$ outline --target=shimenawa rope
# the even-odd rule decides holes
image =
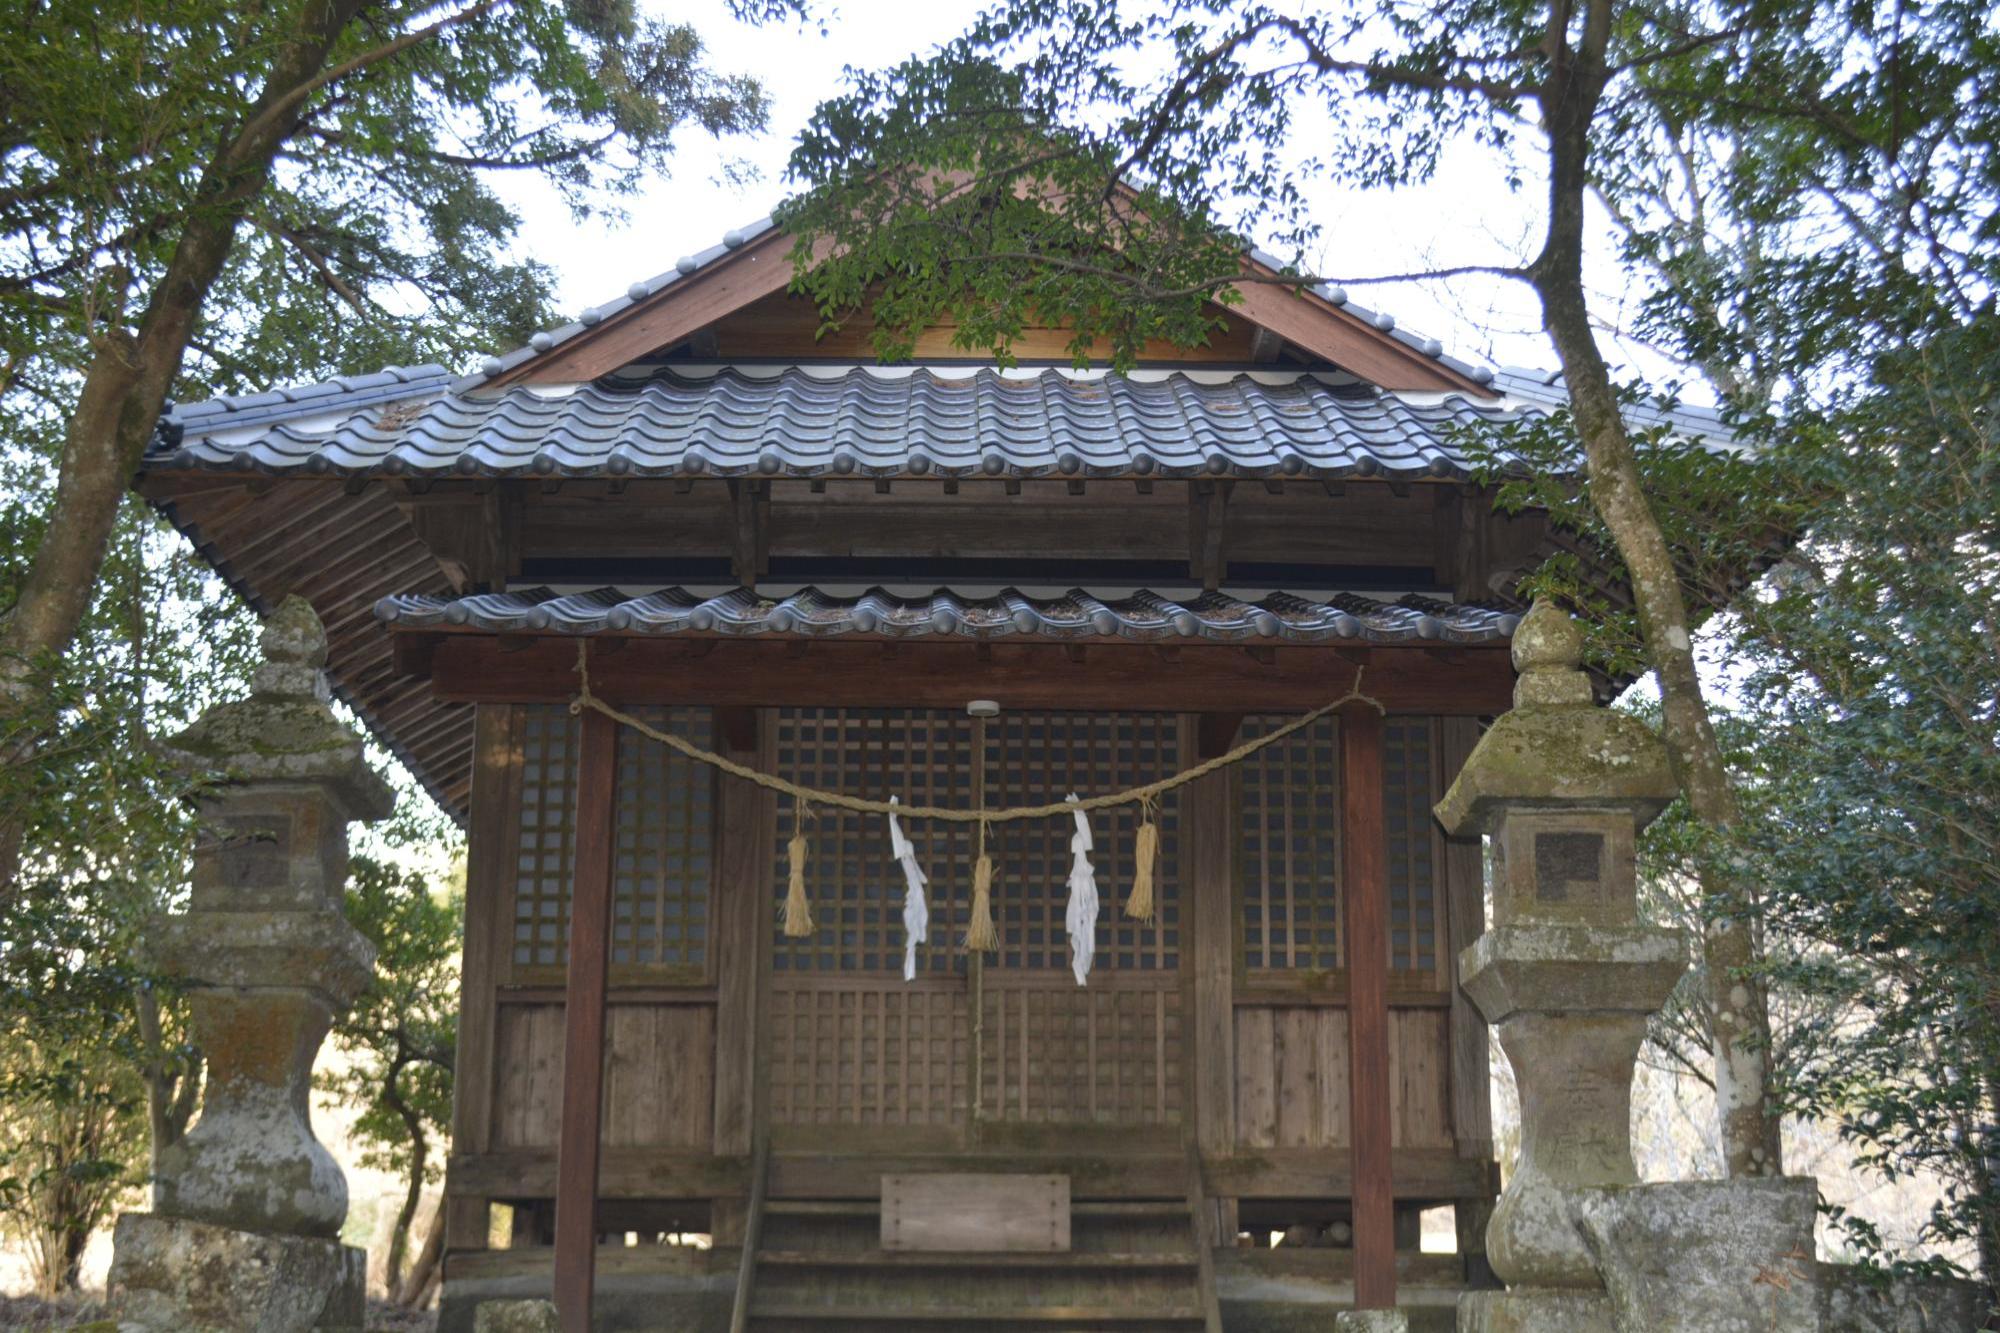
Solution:
[[[953,807],[908,805],[804,786],[730,759],[658,728],[602,700],[591,691],[588,664],[588,639],[578,643],[579,692],[569,707],[574,716],[587,707],[664,745],[686,757],[805,804],[879,815],[895,814],[903,819],[985,824],[1051,818],[1135,804],[1148,810],[1147,826],[1151,826],[1150,809],[1158,797],[1235,764],[1350,704],[1364,703],[1386,714],[1381,702],[1360,691],[1364,668],[1357,666],[1354,682],[1347,693],[1227,752],[1160,780],[1111,793],[1028,806],[964,809]],[[793,846],[803,843],[803,833],[795,832]]]

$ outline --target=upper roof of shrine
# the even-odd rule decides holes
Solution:
[[[879,365],[867,311],[829,329],[811,300],[794,293],[791,239],[762,221],[463,376],[439,366],[402,368],[170,408],[145,456],[138,485],[253,606],[303,594],[327,622],[333,687],[450,810],[465,811],[472,757],[471,713],[398,665],[385,619],[413,640],[459,633],[993,639],[1087,642],[1238,643],[1261,655],[1270,644],[1499,647],[1512,628],[1505,577],[1562,536],[1490,516],[1490,499],[1459,491],[1476,470],[1472,437],[1539,419],[1564,405],[1561,383],[1546,375],[1477,367],[1335,290],[1285,286],[1271,257],[1247,251],[1245,276],[1204,347],[1147,344],[1128,373],[1076,368],[1067,330],[1024,329],[1005,368],[943,328],[918,337],[909,365]],[[1678,434],[1721,437],[1714,415],[1683,411],[1668,419]],[[1429,595],[1454,589],[1484,610]]]
[[[147,467],[305,475],[470,476],[1148,476],[1469,477],[1475,466],[1465,440],[1476,428],[1544,415],[1541,403],[1446,393],[1393,393],[1334,374],[1298,370],[1085,372],[977,367],[671,365],[558,388],[519,383],[497,390],[459,388],[437,367],[395,371],[306,390],[221,400],[176,409],[147,458]]]

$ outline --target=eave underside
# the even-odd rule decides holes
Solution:
[[[1460,538],[1491,514],[1487,502],[1456,483],[1251,484],[1135,482],[966,483],[958,494],[939,480],[841,483],[772,485],[586,481],[441,484],[426,491],[398,481],[166,473],[143,476],[141,488],[252,606],[266,612],[291,594],[307,597],[328,627],[333,688],[453,817],[464,818],[470,792],[473,699],[567,699],[574,690],[575,645],[557,633],[394,634],[376,618],[375,604],[395,594],[438,599],[554,576],[546,566],[560,551],[588,553],[590,582],[570,582],[577,593],[612,578],[631,588],[660,588],[674,552],[716,552],[707,587],[769,581],[815,549],[836,551],[830,584],[863,591],[892,545],[913,568],[993,568],[995,581],[1009,577],[994,555],[1010,549],[1018,561],[1046,555],[1115,599],[1124,568],[1182,572],[1167,594],[1191,602],[1205,586],[1289,587],[1326,601],[1341,589],[1393,587],[1516,609],[1491,588],[1536,548],[1538,532],[1502,530],[1507,550],[1479,552]],[[721,705],[961,706],[975,696],[1031,707],[1139,707],[1178,711],[1304,710],[1343,692],[1354,665],[1367,660],[1369,693],[1404,690],[1408,712],[1489,713],[1504,709],[1510,673],[1502,640],[1483,647],[1445,636],[1387,645],[1330,633],[1322,644],[1245,632],[1238,641],[1143,641],[1071,628],[1041,637],[1017,632],[991,642],[840,633],[676,634],[602,652],[608,694],[619,688],[620,661],[653,673],[623,697]],[[1301,580],[1270,579],[1273,553],[1307,557]],[[1110,552],[1125,563],[1090,574],[1084,551]],[[1394,570],[1362,570],[1356,552],[1380,554]],[[837,698],[831,683],[845,676],[856,684]]]

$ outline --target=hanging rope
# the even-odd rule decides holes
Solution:
[[[1360,692],[1364,668],[1357,667],[1353,685],[1345,694],[1229,751],[1168,777],[1117,792],[1033,805],[992,809],[903,805],[892,799],[875,799],[801,785],[725,757],[658,728],[602,700],[592,692],[588,666],[588,638],[578,640],[578,693],[569,706],[573,716],[587,707],[664,745],[688,758],[803,803],[867,814],[896,815],[904,819],[986,824],[1050,818],[1145,803],[1237,763],[1349,705],[1361,702],[1387,714],[1379,700]]]
[[[1159,835],[1156,820],[1156,798],[1148,796],[1141,799],[1142,822],[1136,835],[1134,850],[1135,863],[1133,883],[1123,912],[1128,918],[1146,923],[1152,922],[1155,913],[1154,902],[1155,867],[1158,857]]]
[[[991,908],[991,890],[994,864],[987,850],[987,822],[982,818],[977,827],[977,848],[969,922],[962,946],[969,952],[995,952],[999,946]]]
[[[790,938],[804,938],[813,934],[814,924],[806,892],[805,872],[808,856],[808,840],[804,831],[804,822],[811,814],[810,805],[801,799],[794,805],[794,830],[787,849],[788,875],[788,890],[783,913],[783,933]]]

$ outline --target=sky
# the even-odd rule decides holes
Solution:
[[[722,0],[667,4],[655,0],[650,9],[696,24],[720,69],[751,72],[763,79],[774,100],[769,131],[760,136],[719,141],[691,132],[678,148],[674,173],[622,203],[626,217],[575,219],[547,188],[526,175],[499,184],[522,217],[521,250],[554,267],[566,316],[615,297],[635,280],[664,272],[681,256],[715,245],[726,230],[763,217],[788,191],[783,168],[796,136],[820,101],[838,92],[847,66],[877,68],[936,46],[967,27],[981,6],[969,0],[849,0],[819,7],[817,23],[750,26],[732,20]],[[1541,209],[1537,193],[1510,191],[1498,160],[1471,147],[1452,153],[1434,184],[1392,191],[1353,191],[1314,181],[1308,189],[1329,244],[1318,271],[1344,279],[1470,264],[1519,262],[1531,253]],[[1396,315],[1400,327],[1440,339],[1452,354],[1501,365],[1552,366],[1553,355],[1538,329],[1534,301],[1525,285],[1499,278],[1357,287],[1355,301]],[[758,177],[745,184],[728,182],[722,166],[729,156],[755,167]]]

